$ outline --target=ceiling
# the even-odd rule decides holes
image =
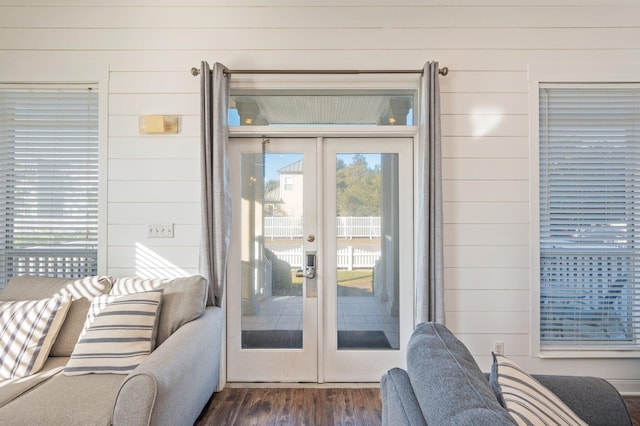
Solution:
[[[382,94],[333,95],[313,94],[309,95],[287,94],[275,94],[273,95],[232,95],[232,105],[237,111],[240,117],[240,125],[406,125],[412,121],[413,103],[413,96],[405,94],[392,95]]]

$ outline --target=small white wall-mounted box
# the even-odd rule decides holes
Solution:
[[[175,134],[179,133],[179,120],[178,116],[160,115],[148,115],[139,117],[139,132],[142,134]]]

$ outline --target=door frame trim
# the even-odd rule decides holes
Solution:
[[[391,365],[404,367],[406,363],[406,345],[409,336],[414,327],[415,317],[414,313],[415,299],[414,277],[415,249],[414,231],[415,221],[414,208],[398,215],[409,214],[408,220],[399,222],[398,239],[401,249],[410,250],[411,256],[399,256],[399,276],[400,306],[402,306],[399,317],[400,346],[394,350],[367,350],[369,356],[374,365]],[[328,162],[330,170],[334,170],[332,158],[338,153],[364,152],[397,153],[399,162],[400,170],[405,170],[415,165],[411,156],[414,151],[415,138],[405,137],[369,137],[361,139],[352,137],[326,137],[323,146],[323,158]],[[360,369],[361,364],[358,360],[363,351],[356,349],[338,349],[335,335],[323,334],[324,368],[324,379],[331,383],[341,381],[344,374],[359,382],[370,380],[371,369]],[[339,330],[337,315],[337,287],[329,285],[328,277],[336,271],[335,257],[331,255],[331,259],[325,258],[323,269],[325,273],[323,293],[330,303],[323,304],[322,309],[327,316],[327,329],[333,333]],[[331,219],[336,216],[336,202],[326,198],[327,194],[323,193],[322,210],[330,235],[324,235],[331,238],[323,238],[324,252],[332,254],[336,248],[335,222]],[[402,185],[401,173],[397,170],[399,203],[410,201],[415,206],[415,180],[412,175],[410,185]],[[394,139],[401,143],[392,147],[384,147],[379,151],[377,145],[373,149],[369,142],[376,139],[388,142]],[[334,175],[324,176],[323,184],[335,185]],[[353,140],[353,144],[345,152],[343,142]],[[381,369],[376,377],[380,377],[387,369]]]
[[[383,138],[404,137],[410,137],[417,138],[419,130],[418,126],[306,126],[293,127],[277,126],[233,126],[229,128],[229,144],[235,138],[270,137],[277,138],[298,137],[303,138],[310,137],[314,138],[319,137],[325,138],[334,137],[345,137],[349,138],[368,137],[379,137]]]
[[[324,178],[323,157],[323,148],[321,140],[329,138],[412,138],[414,155],[412,160],[414,173],[412,178],[414,189],[411,197],[414,202],[413,221],[412,229],[415,229],[416,212],[415,193],[417,162],[417,155],[419,130],[418,126],[309,126],[290,127],[258,126],[235,126],[229,128],[229,143],[233,144],[233,139],[250,138],[311,138],[316,139],[316,171],[317,175],[316,184],[316,197],[321,197],[324,192],[324,188],[322,184]],[[323,342],[318,341],[317,368],[317,376],[316,385],[324,385],[325,365]],[[220,382],[220,388],[231,382],[227,382],[227,335],[226,330],[223,334],[223,346],[221,356],[221,368],[224,372],[224,382]],[[318,336],[324,336],[325,331],[324,322],[324,309],[318,309],[317,316],[317,330]],[[323,215],[319,215],[316,221],[318,234],[324,232],[324,224]],[[318,306],[324,306],[325,291],[318,291]],[[415,327],[415,301],[410,309],[413,322],[412,327]],[[324,256],[324,245],[318,245],[317,250],[319,256]],[[225,310],[225,324],[228,313],[226,296],[224,302]],[[288,382],[275,382],[271,385],[286,385]],[[415,299],[415,282],[412,289],[413,297]],[[415,268],[415,251],[412,260]],[[314,385],[311,381],[303,385]],[[242,382],[243,386],[250,382]],[[319,198],[316,202],[322,202]]]
[[[271,376],[276,373],[276,368],[269,370],[269,365],[277,366],[285,357],[289,367],[294,367],[292,371],[306,371],[298,376],[287,376],[284,370],[278,370],[283,374],[276,379],[268,379],[266,375],[263,380],[279,382],[299,382],[318,383],[318,340],[317,332],[318,310],[318,298],[307,298],[303,291],[302,299],[304,322],[312,327],[303,333],[303,347],[299,349],[286,350],[278,349],[240,349],[236,343],[241,342],[241,319],[242,307],[232,313],[230,307],[236,308],[235,302],[230,302],[241,289],[236,286],[226,288],[225,297],[226,304],[225,315],[226,332],[225,337],[225,359],[224,364],[226,380],[229,380],[230,362],[229,353],[235,351],[232,355],[235,363],[242,362],[244,356],[250,359],[252,352],[261,351],[264,356],[263,360],[266,371],[270,371]],[[237,141],[235,146],[240,148],[236,151],[230,146],[229,153],[230,164],[235,164],[235,160],[241,161],[244,146],[248,152],[259,154],[259,143],[254,145],[253,141],[260,141],[261,137],[250,137]],[[242,281],[242,266],[233,261],[240,260],[239,247],[230,249],[227,274],[228,279]],[[305,232],[317,233],[317,212],[304,204]],[[311,163],[309,167],[305,167],[305,182],[311,182],[310,193],[311,199],[317,198],[315,184],[317,173],[315,169],[316,164]],[[308,143],[300,146],[300,154],[316,155],[316,148],[311,146],[308,142],[316,144],[317,139],[312,137],[295,138]],[[232,240],[239,244],[242,229],[236,221],[241,210],[234,210],[234,226],[232,230]],[[245,380],[243,376],[249,381],[255,378],[249,375],[251,370],[234,369],[238,374],[231,380],[239,383]],[[240,182],[241,167],[230,169],[230,176],[233,182]],[[302,368],[308,360],[307,356],[313,356],[315,365],[314,369],[315,374]],[[305,250],[317,251],[318,242],[304,242]],[[240,194],[234,192],[231,198],[236,209],[241,201]],[[271,153],[283,152],[283,146],[277,148],[272,146]],[[308,317],[313,317],[313,324],[309,323]],[[321,287],[321,275],[318,279],[318,286]],[[307,224],[314,224],[310,229]],[[236,318],[236,314],[240,314],[240,318]],[[282,140],[286,138],[271,138]],[[235,326],[240,325],[239,329]]]

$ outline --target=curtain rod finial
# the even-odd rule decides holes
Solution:
[[[440,69],[439,72],[442,76],[446,76],[447,75],[449,71],[448,67],[444,67]]]
[[[194,76],[198,76],[200,74],[200,70],[198,68],[194,67],[192,67],[191,70],[191,74]]]

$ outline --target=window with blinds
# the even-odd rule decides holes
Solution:
[[[539,91],[540,243],[540,344],[543,350],[640,350],[640,248],[636,240],[640,231],[640,85],[541,86]]]
[[[27,274],[73,277],[97,274],[98,192],[98,95],[96,87],[17,88],[13,85],[9,88],[0,86],[0,289],[13,276]]]

